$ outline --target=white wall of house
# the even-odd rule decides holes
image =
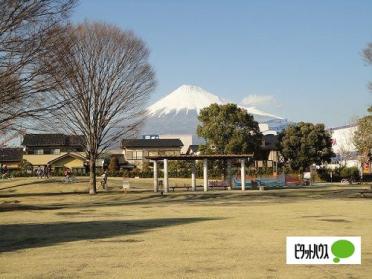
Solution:
[[[338,164],[332,164],[328,165],[328,167],[334,166],[335,167],[343,166],[350,167],[357,167],[361,171],[361,163],[358,158],[357,150],[353,142],[354,133],[355,133],[357,129],[357,125],[347,125],[349,126],[338,127],[330,129],[332,140],[332,147],[333,151],[340,159]]]
[[[270,130],[269,127],[270,126],[266,123],[259,123],[258,126],[259,124],[259,128],[260,132],[264,132]]]
[[[149,147],[145,148],[137,147],[139,148],[132,147],[134,148],[125,148],[122,150],[122,154],[123,154],[126,161],[133,165],[137,166],[138,168],[142,168],[144,162],[148,162],[148,160],[144,157],[149,156],[176,156],[180,155],[180,148],[174,147]]]
[[[357,128],[356,124],[352,126],[348,126],[330,129],[332,135],[333,147],[332,145],[333,150],[336,154],[341,155],[346,152],[356,152],[357,150],[354,144],[353,143],[353,137],[354,133],[357,129]]]

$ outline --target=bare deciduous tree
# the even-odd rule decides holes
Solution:
[[[56,28],[66,20],[70,11],[75,6],[76,0],[29,0],[25,1],[15,0],[0,0],[0,131],[3,133],[11,129],[16,130],[18,120],[33,116],[39,116],[46,108],[43,101],[43,93],[49,89],[43,81],[41,69],[35,68],[35,62],[38,56],[42,55],[55,45],[61,43],[57,41],[60,37],[56,33],[62,29]],[[52,84],[48,82],[48,87]]]
[[[363,51],[363,56],[367,63],[371,65],[372,65],[372,43],[369,43],[367,47]],[[369,83],[369,89],[372,93],[372,81],[370,82]],[[370,107],[368,109],[369,112],[372,113],[372,105],[370,105]]]
[[[100,153],[123,137],[135,134],[143,119],[145,102],[155,85],[154,73],[148,61],[149,51],[143,42],[130,32],[125,32],[114,26],[100,23],[90,23],[86,22],[75,27],[71,26],[66,29],[63,46],[54,49],[41,63],[47,69],[46,73],[51,81],[55,82],[59,85],[51,91],[50,98],[53,102],[60,102],[65,103],[64,107],[54,113],[52,119],[54,123],[53,127],[76,134],[83,135],[86,141],[86,151],[90,167],[90,194],[96,194],[96,161]]]
[[[357,130],[354,135],[354,143],[358,150],[360,155],[361,160],[366,162],[370,160],[372,152],[372,104],[368,109],[369,114],[357,120]],[[367,47],[363,52],[363,56],[368,64],[372,65],[372,43],[369,43]],[[372,92],[372,81],[369,84],[369,88]]]

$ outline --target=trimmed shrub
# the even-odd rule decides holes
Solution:
[[[343,179],[355,180],[359,180],[360,179],[360,175],[359,171],[357,167],[345,167],[341,169],[340,174]]]
[[[360,175],[359,171],[357,167],[341,167],[330,170],[332,169],[322,168],[317,170],[317,173],[319,177],[322,181],[331,182],[339,182],[343,179],[355,180],[359,180],[360,179]],[[332,173],[332,180],[331,177],[331,171]]]

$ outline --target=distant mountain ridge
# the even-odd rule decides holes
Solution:
[[[196,138],[196,128],[198,124],[198,120],[197,118],[200,110],[214,103],[219,104],[223,104],[232,103],[221,98],[195,85],[182,85],[172,92],[147,108],[147,118],[141,133],[143,135],[178,134],[193,134]],[[288,121],[280,117],[264,111],[260,110],[255,107],[246,107],[238,105],[238,106],[247,110],[247,112],[253,115],[256,121],[263,123],[273,123],[277,127],[285,126]]]

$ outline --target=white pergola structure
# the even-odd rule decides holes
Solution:
[[[244,191],[245,189],[245,162],[252,158],[253,158],[253,154],[241,154],[233,155],[215,154],[213,155],[189,155],[167,156],[147,156],[146,158],[153,162],[154,192],[159,192],[159,181],[158,172],[159,162],[163,161],[164,168],[163,181],[163,192],[166,193],[169,191],[168,164],[168,160],[175,160],[194,161],[194,164],[192,165],[191,182],[191,187],[192,191],[196,191],[196,169],[195,165],[196,161],[203,160],[203,189],[206,193],[208,190],[208,160],[227,160],[227,178],[230,189],[232,185],[231,166],[232,160],[240,160],[241,164],[241,190]]]

